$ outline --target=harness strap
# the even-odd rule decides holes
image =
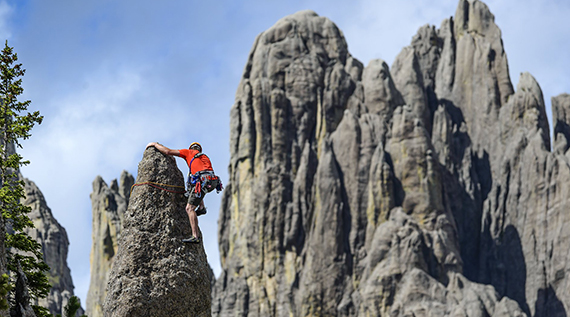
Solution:
[[[202,194],[201,183],[202,182],[197,182],[195,187],[194,190],[195,194],[196,192],[196,197],[200,198]]]
[[[191,166],[194,159],[203,155],[205,155],[205,154],[201,152],[199,153],[198,153],[195,155],[194,156],[191,160],[189,164],[189,169],[191,174]]]
[[[192,174],[191,170],[192,172],[191,166],[194,159],[203,155],[205,155],[204,153],[200,152],[196,154],[195,154],[193,158],[191,160],[188,166],[189,167],[188,178],[187,183],[188,185],[195,184],[195,180],[194,179],[191,183]]]

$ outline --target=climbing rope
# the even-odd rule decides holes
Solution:
[[[182,194],[186,192],[185,190],[183,191],[179,191],[171,190],[164,188],[163,188],[159,186],[168,187],[180,188],[185,189],[185,187],[183,186],[171,185],[167,184],[163,184],[149,181],[150,182],[137,183],[132,185],[130,192],[131,195],[133,190],[134,186],[148,185],[158,189],[173,193]]]

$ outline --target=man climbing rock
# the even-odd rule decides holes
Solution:
[[[203,199],[205,195],[215,189],[219,192],[223,189],[221,181],[214,173],[210,159],[202,151],[201,145],[197,142],[192,143],[188,149],[173,150],[156,142],[151,142],[146,147],[154,146],[157,150],[166,155],[178,156],[186,160],[189,170],[187,186],[188,201],[185,208],[192,228],[192,237],[181,240],[190,243],[200,243],[200,237],[197,216],[205,214],[207,211]]]

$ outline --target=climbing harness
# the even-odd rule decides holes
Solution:
[[[223,190],[223,186],[221,181],[218,176],[211,171],[201,171],[189,176],[188,183],[188,188],[194,187],[194,191],[198,194],[195,195],[199,198],[202,194],[202,192],[209,193],[215,189],[218,193]]]
[[[186,187],[182,186],[173,185],[158,183],[148,181],[150,182],[137,183],[132,185],[131,188],[130,192],[132,195],[132,192],[135,186],[148,185],[158,189],[160,189],[168,192],[180,194],[184,194],[186,192],[185,190],[181,191],[170,190],[162,187],[170,187],[186,189],[184,188]]]
[[[223,190],[223,186],[221,181],[217,175],[215,175],[213,171],[201,171],[191,174],[191,167],[193,160],[205,154],[200,152],[195,155],[192,159],[189,164],[189,169],[187,183],[187,187],[190,188],[194,187],[194,192],[196,193],[196,197],[199,198],[202,196],[202,192],[208,193],[216,189],[217,193]]]

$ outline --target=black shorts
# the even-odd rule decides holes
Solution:
[[[196,193],[195,190],[195,186],[192,186],[189,192],[188,200],[188,204],[195,206],[198,206],[202,201],[205,195],[205,192],[203,191],[200,193]]]

